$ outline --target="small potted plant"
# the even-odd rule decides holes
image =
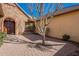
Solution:
[[[70,39],[70,35],[64,34],[62,37],[62,38],[64,41],[68,41]]]

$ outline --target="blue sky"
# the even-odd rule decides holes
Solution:
[[[30,11],[28,9],[28,5],[31,3],[17,3],[24,11],[25,13],[31,15]],[[75,5],[79,5],[79,3],[63,3],[64,8],[68,8]],[[46,6],[44,6],[45,12],[44,10],[44,15],[47,14],[49,7],[50,9],[51,2],[50,4],[48,3],[43,4]],[[35,3],[33,3],[33,8],[34,6],[33,11],[34,18],[35,17],[39,17],[40,14],[37,14],[35,6]],[[55,10],[55,6],[53,4],[52,9],[53,10]]]

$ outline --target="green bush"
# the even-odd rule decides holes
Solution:
[[[0,32],[0,47],[2,45],[6,37],[6,33],[2,32]]]
[[[64,41],[68,41],[70,39],[70,35],[64,34],[62,37],[62,38]]]

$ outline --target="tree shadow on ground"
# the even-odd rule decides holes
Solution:
[[[33,45],[29,44],[28,47],[33,48],[39,49],[39,50],[43,51],[44,49],[44,51],[49,49],[58,50],[52,47],[55,46],[59,46],[64,44],[59,44],[62,43],[66,43],[64,41],[52,38],[46,37],[46,41],[49,41],[58,42],[60,43],[58,44],[53,44],[50,46],[44,46],[36,44]],[[24,32],[23,36],[31,40],[31,41],[35,41],[42,40],[42,36],[41,35],[29,32],[25,33]]]
[[[52,44],[42,45],[42,43],[41,42],[37,43],[33,41],[31,42],[26,41],[21,39],[17,39],[11,38],[12,39],[8,39],[4,42],[6,43],[15,44],[26,44],[26,46],[28,46],[30,48],[34,48],[41,51],[48,51],[52,52],[52,48],[54,50],[58,50],[55,48],[52,47],[54,46],[59,46],[64,44]]]
[[[29,43],[33,44],[34,43],[30,42],[20,39],[16,39],[12,38],[10,39],[8,39],[4,41],[4,43],[8,43],[15,44],[25,44]]]
[[[9,38],[5,41],[5,43],[10,43],[10,44],[26,44],[29,48],[34,48],[40,50],[40,51],[47,51],[47,50],[50,50],[53,49],[53,50],[58,50],[52,46],[59,46],[64,44],[58,43],[58,44],[55,43],[55,44],[52,41],[55,41],[55,42],[63,42],[58,40],[58,41],[55,41],[55,39],[51,39],[51,38],[46,37],[47,40],[46,41],[51,41],[54,44],[48,44],[48,45],[45,45],[46,46],[42,45],[41,41],[40,43],[35,43],[35,41],[37,41],[43,38],[40,35],[37,35],[37,34],[28,33],[23,36],[29,39],[29,40],[31,40],[31,42],[25,40],[19,39],[16,37],[15,39],[13,36],[12,38]],[[52,40],[52,41],[51,41]]]
[[[27,44],[28,47],[37,49],[38,50],[45,52],[47,51],[52,52],[55,50],[56,52],[57,49],[52,46],[59,46],[63,44],[59,44],[47,45],[43,45],[40,43],[35,43],[33,44]]]

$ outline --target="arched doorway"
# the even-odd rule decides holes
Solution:
[[[15,21],[8,19],[7,18],[4,22],[4,32],[6,32],[8,34],[15,34]]]

